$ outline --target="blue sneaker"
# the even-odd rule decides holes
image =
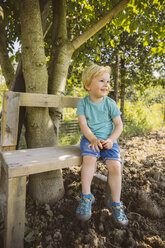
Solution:
[[[112,202],[110,189],[108,184],[108,180],[106,186],[106,194],[105,201],[106,207],[110,209],[113,215],[113,220],[114,218],[115,223],[119,224],[121,226],[126,226],[128,224],[128,220],[126,214],[125,216],[124,209],[127,207],[123,206],[123,203],[122,202],[118,203]]]
[[[124,212],[125,207],[124,207],[122,202],[118,203],[112,202],[111,200],[109,201],[110,205],[109,206],[112,212],[115,223],[120,224],[118,225],[124,226],[128,225],[128,221],[127,217]]]
[[[76,215],[77,219],[81,220],[82,221],[88,221],[91,217],[91,205],[94,203],[95,199],[93,195],[91,194],[85,195],[81,193],[80,194],[81,199],[79,204],[76,210]]]

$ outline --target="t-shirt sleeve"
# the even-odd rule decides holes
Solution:
[[[121,113],[115,101],[111,100],[110,107],[110,116],[112,119],[120,115],[121,115]]]
[[[82,98],[78,103],[77,106],[77,113],[76,111],[77,115],[85,115],[84,101]]]

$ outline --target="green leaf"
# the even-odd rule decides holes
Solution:
[[[145,40],[143,43],[143,46],[148,46],[148,41]]]
[[[115,47],[115,44],[113,40],[110,40],[110,45],[113,47]]]
[[[32,231],[26,235],[25,240],[25,241],[29,243],[35,240],[35,233],[36,232]]]

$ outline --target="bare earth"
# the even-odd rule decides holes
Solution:
[[[145,136],[133,137],[129,139],[122,139],[119,146],[125,150],[125,160],[123,174],[122,200],[126,208],[126,212],[129,220],[129,224],[127,228],[117,228],[113,223],[111,213],[105,206],[105,192],[99,184],[92,184],[92,191],[95,196],[96,200],[93,206],[92,213],[92,219],[84,224],[75,219],[75,212],[78,202],[78,195],[80,188],[80,168],[64,169],[64,180],[66,192],[65,197],[54,206],[43,205],[33,202],[28,196],[27,203],[26,223],[25,244],[25,248],[52,248],[56,247],[65,248],[85,248],[98,247],[132,248],[136,247],[141,248],[161,248],[165,247],[165,130],[161,130],[151,133]],[[104,166],[100,163],[98,167],[99,172],[106,175],[107,172]]]

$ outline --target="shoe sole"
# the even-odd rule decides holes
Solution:
[[[112,220],[115,226],[119,227],[120,229],[121,227],[126,228],[128,225],[128,221],[125,223],[118,222],[113,215],[112,213]]]
[[[88,221],[91,217],[91,214],[90,216],[86,216],[78,214],[76,214],[76,218],[81,221],[84,222]]]
[[[88,221],[91,217],[92,214],[90,215],[85,216],[80,214],[77,214],[76,212],[76,218],[81,221],[84,222]],[[91,207],[92,205],[95,201],[95,198],[93,198],[91,202]]]

